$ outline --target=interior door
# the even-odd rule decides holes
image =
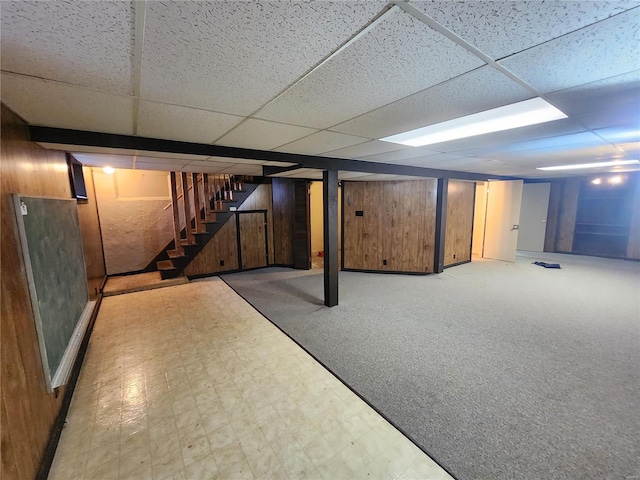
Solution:
[[[532,183],[524,184],[523,189],[517,249],[527,251],[542,252],[544,249],[544,243],[546,231],[546,225],[551,183]]]
[[[252,211],[250,212],[238,212],[237,216],[239,241],[240,247],[240,261],[241,269],[249,269],[267,266],[268,252],[266,229],[267,216],[265,211]]]
[[[488,186],[484,244],[483,257],[511,262],[515,262],[518,236],[523,184],[523,180],[512,180],[508,181],[489,181]]]

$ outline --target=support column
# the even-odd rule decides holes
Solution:
[[[331,307],[338,304],[338,197],[338,174],[337,170],[328,170],[323,172],[323,201],[324,243],[324,302],[326,306]]]
[[[434,273],[442,273],[444,269],[445,243],[446,229],[447,198],[448,192],[448,178],[439,178],[437,182],[436,224],[435,233],[434,266]]]

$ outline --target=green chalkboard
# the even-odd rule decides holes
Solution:
[[[57,385],[55,380],[80,320],[89,302],[84,256],[75,200],[45,198],[14,195],[14,200],[27,272],[32,303],[48,387],[54,389]]]

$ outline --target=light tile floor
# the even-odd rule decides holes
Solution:
[[[53,480],[164,479],[417,479],[451,479],[449,475],[405,437],[219,279],[215,278],[178,286],[104,298],[49,478]]]

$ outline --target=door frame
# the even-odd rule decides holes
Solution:
[[[235,211],[236,234],[238,261],[238,266],[240,271],[244,271],[267,267],[270,265],[269,260],[269,255],[268,224],[268,211],[265,209],[258,209],[256,210],[249,210]],[[266,265],[264,266],[248,268],[243,268],[242,257],[240,223],[240,215],[250,213],[262,213],[264,217],[265,251]]]

